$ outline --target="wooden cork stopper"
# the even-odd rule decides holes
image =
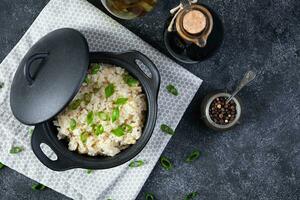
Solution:
[[[192,10],[190,11],[184,15],[183,20],[183,27],[185,30],[186,31],[191,34],[197,34],[204,30],[206,26],[206,18],[205,16],[201,11],[197,10]]]

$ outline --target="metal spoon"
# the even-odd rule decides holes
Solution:
[[[233,97],[245,86],[250,82],[256,77],[256,73],[253,71],[250,70],[246,72],[243,78],[240,82],[239,84],[232,94],[226,101],[225,104],[226,102],[226,104],[230,102],[230,99],[231,101]]]

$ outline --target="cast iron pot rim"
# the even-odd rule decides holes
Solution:
[[[109,157],[108,161],[99,160],[99,156],[93,157],[85,155],[81,155],[77,152],[70,151],[66,145],[65,147],[57,137],[57,133],[53,133],[51,129],[51,123],[53,123],[53,120],[49,120],[41,124],[44,130],[45,135],[50,145],[45,142],[41,143],[46,143],[57,155],[59,161],[62,156],[66,161],[66,165],[63,170],[71,169],[75,168],[98,169],[105,169],[110,168],[121,165],[130,160],[140,153],[149,141],[155,127],[157,115],[157,93],[159,89],[159,83],[157,84],[158,88],[152,88],[153,84],[150,79],[136,71],[136,68],[130,68],[131,63],[124,59],[124,56],[127,56],[132,53],[140,53],[135,51],[131,51],[119,54],[106,52],[91,52],[90,55],[93,58],[90,58],[90,63],[96,62],[100,63],[111,64],[125,69],[132,75],[138,79],[141,84],[147,100],[147,115],[145,125],[142,133],[136,144],[130,145],[126,150],[122,150],[120,153],[113,157]],[[68,165],[67,161],[72,162]],[[157,90],[154,94],[153,90]],[[102,157],[104,159],[107,157]]]

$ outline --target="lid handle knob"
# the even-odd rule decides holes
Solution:
[[[34,80],[34,76],[33,78],[31,74],[30,73],[30,68],[33,62],[37,60],[44,59],[50,54],[48,53],[37,53],[33,55],[28,58],[25,64],[24,69],[24,75],[26,78],[29,85],[33,85],[32,84]]]

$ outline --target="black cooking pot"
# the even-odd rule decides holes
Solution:
[[[130,160],[134,157],[142,150],[149,140],[155,127],[157,111],[157,99],[160,82],[160,76],[158,70],[151,60],[141,53],[137,51],[132,51],[120,54],[104,52],[96,52],[88,53],[88,48],[87,43],[82,34],[75,30],[71,29],[59,29],[50,33],[37,42],[26,55],[22,61],[15,75],[11,89],[11,106],[14,116],[23,123],[29,125],[36,125],[31,140],[32,149],[36,156],[44,165],[53,170],[60,171],[76,168],[97,169],[106,169],[120,165]],[[113,157],[98,156],[94,157],[79,154],[68,150],[68,142],[65,140],[58,140],[57,136],[58,132],[53,123],[55,118],[72,100],[79,90],[86,74],[89,63],[100,63],[116,65],[125,69],[133,76],[140,81],[147,100],[147,113],[145,125],[140,139],[133,145]],[[43,143],[48,145],[57,155],[57,160],[52,160],[43,153],[41,146]],[[149,78],[141,69],[137,62],[141,62],[147,67],[151,74]]]

